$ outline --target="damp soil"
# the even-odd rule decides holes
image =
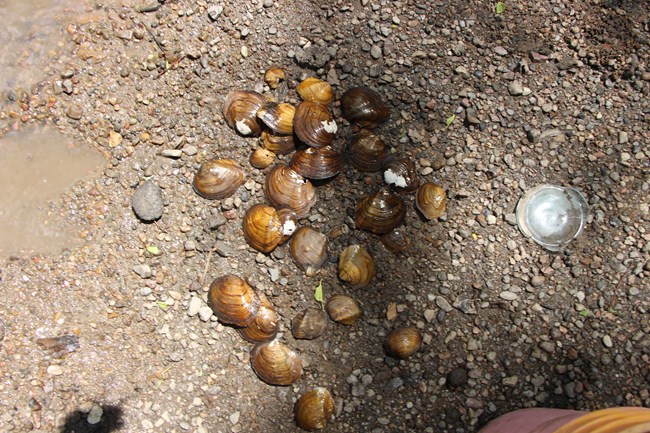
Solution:
[[[335,398],[335,418],[325,432],[478,432],[483,424],[509,411],[527,407],[560,407],[586,411],[613,406],[650,406],[650,297],[649,150],[650,123],[649,6],[648,2],[571,1],[509,2],[501,15],[483,1],[416,2],[338,1],[139,2],[128,0],[85,3],[56,13],[41,13],[50,3],[28,2],[5,42],[19,47],[1,57],[0,150],[18,136],[22,143],[11,169],[31,163],[30,152],[47,153],[46,168],[1,181],[14,206],[48,168],[66,167],[56,191],[48,181],[39,224],[56,218],[56,234],[73,233],[69,243],[53,251],[25,243],[0,257],[0,431],[71,432],[93,431],[296,432],[292,404],[315,386],[326,386]],[[414,161],[421,182],[436,182],[447,191],[447,212],[430,222],[415,209],[413,194],[400,194],[408,209],[404,226],[411,248],[392,254],[374,234],[357,229],[352,217],[358,200],[384,186],[379,173],[362,173],[347,164],[336,178],[317,183],[318,202],[302,222],[327,235],[329,260],[316,276],[308,277],[294,264],[286,244],[265,255],[245,243],[241,227],[244,212],[254,203],[265,202],[264,181],[269,169],[255,170],[247,161],[259,139],[241,136],[227,126],[222,113],[223,100],[231,89],[249,89],[296,104],[295,84],[311,75],[330,81],[337,97],[353,86],[366,85],[380,93],[391,109],[391,118],[377,129],[393,154]],[[284,388],[263,383],[249,366],[251,345],[206,310],[209,282],[227,273],[242,276],[270,299],[281,319],[280,339],[301,354],[304,372],[299,381]],[[542,183],[573,186],[587,197],[592,212],[583,233],[559,253],[547,252],[518,232],[513,212],[521,194]],[[313,293],[321,283],[325,300],[335,294],[348,294],[359,300],[364,315],[354,327],[329,322],[326,334],[309,342],[292,338],[290,320],[306,307],[320,307]],[[246,172],[246,182],[229,198],[209,201],[195,194],[191,181],[202,162],[214,157],[236,159]],[[337,278],[337,256],[350,244],[362,244],[374,258],[376,274],[368,288],[350,289]],[[146,224],[131,209],[134,190],[146,181],[157,184],[165,201],[162,218]],[[390,330],[415,326],[423,336],[422,349],[404,361],[387,356],[382,343]],[[78,154],[60,163],[53,142],[102,154],[106,165],[94,176]],[[275,92],[264,83],[264,70],[273,65],[285,68],[288,78],[283,92]],[[333,146],[343,150],[355,127],[342,119],[337,102],[330,106],[339,127]],[[45,149],[28,151],[31,131],[44,127],[57,131]],[[18,230],[4,228],[3,239],[18,240]],[[35,17],[37,24],[16,27]],[[30,77],[18,81],[18,69]]]

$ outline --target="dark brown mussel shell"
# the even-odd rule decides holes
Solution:
[[[334,416],[335,410],[335,403],[329,391],[326,388],[318,387],[301,396],[296,402],[294,406],[294,415],[297,425],[301,428],[310,431],[324,429]]]
[[[259,136],[262,130],[257,118],[257,112],[266,102],[265,98],[257,92],[245,90],[232,90],[226,97],[223,108],[223,115],[228,125],[237,132],[244,136]]]
[[[336,322],[347,325],[354,325],[361,316],[362,312],[358,303],[354,298],[346,295],[337,294],[328,299],[326,305],[326,309],[331,319]]]
[[[271,131],[264,130],[261,135],[262,147],[278,155],[285,155],[290,153],[295,150],[295,146],[294,139],[293,135],[279,135],[275,134]]]
[[[312,276],[316,274],[325,263],[328,257],[327,251],[328,245],[328,241],[326,236],[310,226],[303,226],[298,229],[293,236],[290,243],[290,251],[291,255],[298,267],[304,271],[307,276]]]
[[[429,182],[422,185],[417,191],[415,200],[416,206],[425,217],[430,220],[438,218],[446,211],[446,201],[447,199],[445,190],[440,186],[434,183]]]
[[[403,223],[406,215],[406,208],[404,202],[397,194],[393,193],[387,189],[383,188],[376,193],[366,196],[360,200],[355,209],[354,220],[357,228],[377,234],[382,234],[387,233]]]
[[[231,324],[242,327],[247,326],[254,320],[260,306],[260,298],[244,279],[233,275],[226,275],[215,279],[211,284],[209,289],[208,298],[209,304],[217,318],[225,323]]]
[[[355,123],[367,128],[375,128],[390,117],[390,110],[389,108],[378,93],[366,87],[356,87],[348,90],[341,96],[340,101],[342,116],[351,123]]]
[[[295,112],[295,107],[291,104],[285,103],[268,102],[257,111],[257,117],[276,134],[281,135],[288,135],[293,134],[293,124]]]
[[[291,321],[291,328],[294,338],[299,339],[314,339],[322,335],[327,327],[329,319],[325,311],[320,308],[308,308],[297,314]]]
[[[294,210],[299,219],[303,218],[307,216],[311,208],[317,201],[316,191],[311,182],[286,165],[278,165],[269,172],[265,180],[265,193],[267,198],[272,206],[277,208],[288,207]]]
[[[350,286],[355,289],[366,287],[375,275],[375,268],[373,259],[363,246],[357,244],[353,244],[345,248],[339,256],[338,273],[340,279]]]
[[[326,179],[337,175],[340,171],[342,167],[342,155],[330,146],[326,146],[321,148],[308,147],[297,151],[293,156],[290,163],[290,167],[303,176],[310,179]]]
[[[363,172],[376,172],[380,170],[387,153],[387,149],[385,144],[381,138],[368,130],[362,129],[351,137],[346,149],[346,157],[354,167]]]
[[[419,181],[416,170],[415,164],[409,160],[392,156],[385,159],[382,165],[383,176],[385,183],[399,191],[410,192],[416,190],[419,186]]]
[[[402,227],[397,227],[386,234],[384,234],[380,237],[380,241],[384,246],[385,248],[394,253],[397,253],[405,251],[409,249],[411,244],[410,238],[408,236],[405,229]]]
[[[260,306],[254,320],[246,327],[238,329],[238,331],[243,338],[248,341],[254,343],[269,341],[275,338],[278,332],[280,323],[280,319],[272,304],[264,294],[258,293],[260,300]]]
[[[248,244],[258,251],[268,253],[272,251],[295,231],[297,218],[293,221],[289,220],[283,220],[279,211],[272,207],[267,205],[258,203],[250,207],[246,212],[243,219],[242,225],[244,237]]]
[[[195,175],[193,181],[193,188],[199,195],[207,199],[223,199],[232,195],[245,181],[245,172],[234,160],[228,159],[212,159],[203,163]]]
[[[264,79],[271,89],[276,89],[281,81],[284,81],[286,78],[286,74],[283,68],[277,67],[269,67],[265,72]]]
[[[297,93],[299,94],[304,101],[314,102],[326,105],[332,102],[334,98],[334,95],[330,83],[312,76],[302,81],[296,88]]]
[[[299,139],[306,144],[318,148],[331,145],[337,130],[337,125],[331,114],[325,105],[313,102],[305,101],[298,105],[294,118],[294,132]]]
[[[302,373],[302,362],[300,356],[286,345],[279,341],[276,340],[257,344],[252,350],[250,355],[251,363],[253,369],[260,379],[269,384],[274,385],[286,386],[295,383],[300,377]]]
[[[407,327],[403,328],[399,328],[393,331],[386,337],[385,344],[385,349],[388,355],[396,358],[403,359],[407,358],[417,352],[421,348],[422,342],[422,337],[420,332],[415,327]]]
[[[249,157],[249,161],[252,166],[259,169],[263,169],[271,165],[275,161],[276,155],[271,151],[267,149],[261,147],[254,150]]]

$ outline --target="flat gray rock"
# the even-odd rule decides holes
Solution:
[[[152,182],[146,181],[137,188],[132,198],[132,208],[137,217],[146,222],[149,222],[157,220],[162,217],[163,209],[163,202],[162,191],[159,186]]]

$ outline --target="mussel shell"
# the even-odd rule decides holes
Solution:
[[[337,294],[329,298],[326,304],[326,309],[331,319],[336,322],[347,325],[354,325],[361,316],[362,312],[358,303],[355,299],[349,296]]]
[[[308,226],[302,226],[294,234],[290,243],[290,253],[298,267],[304,271],[307,276],[312,276],[316,274],[325,263],[328,257],[327,251],[328,243],[327,237],[312,227]]]
[[[302,373],[302,362],[300,357],[297,353],[281,342],[276,340],[257,344],[252,350],[250,355],[251,363],[253,369],[260,379],[269,384],[274,385],[286,386],[295,383],[300,377]]]
[[[408,192],[416,190],[419,186],[419,181],[416,169],[415,164],[409,160],[402,158],[398,158],[390,155],[382,164],[383,176],[385,183],[398,190]]]
[[[407,327],[405,328],[398,328],[387,335],[385,342],[385,349],[388,355],[396,358],[403,359],[407,358],[417,352],[421,348],[422,342],[422,337],[420,332],[415,327]]]
[[[286,74],[283,68],[277,67],[269,67],[265,72],[264,79],[271,89],[276,89],[281,81],[286,80]]]
[[[346,247],[339,256],[338,273],[340,279],[355,289],[366,287],[375,275],[374,261],[370,255],[363,246],[357,244]]]
[[[262,147],[278,155],[285,155],[290,153],[295,150],[295,146],[294,139],[293,135],[279,135],[275,134],[271,131],[264,130],[261,135]]]
[[[250,164],[254,167],[259,169],[263,169],[271,165],[275,161],[276,155],[271,151],[267,149],[263,148],[256,148],[251,154],[249,160]]]
[[[378,93],[366,87],[356,87],[348,90],[343,94],[340,100],[342,115],[345,119],[352,123],[356,123],[367,128],[375,128],[390,117],[390,110]]]
[[[306,101],[314,102],[326,105],[332,102],[334,98],[334,95],[331,87],[329,83],[315,77],[309,77],[297,85],[296,90],[303,100]]]
[[[193,188],[199,195],[207,199],[223,199],[232,195],[245,181],[245,172],[234,160],[228,159],[212,159],[203,163],[195,175],[193,181]]]
[[[319,308],[308,308],[297,314],[291,321],[291,328],[294,338],[299,339],[314,339],[322,335],[327,328],[329,319],[325,311]]]
[[[325,179],[335,176],[340,172],[342,165],[342,155],[330,146],[319,148],[309,147],[296,151],[291,160],[290,167],[300,174],[304,177],[312,179]]]
[[[406,212],[405,204],[399,196],[384,188],[375,193],[367,196],[359,201],[355,209],[354,220],[357,228],[377,234],[382,234],[387,233],[403,223],[405,218]]]
[[[384,234],[380,237],[380,241],[384,246],[385,248],[394,253],[397,253],[405,251],[409,249],[411,244],[410,238],[408,236],[405,229],[402,227],[397,227],[386,234]]]
[[[260,299],[260,306],[254,320],[246,327],[238,329],[238,331],[243,338],[248,341],[254,343],[269,341],[276,337],[280,324],[280,319],[272,304],[264,294],[257,292]]]
[[[291,104],[285,103],[268,102],[257,111],[257,117],[276,134],[283,135],[288,135],[293,134],[293,124],[295,112],[295,107]]]
[[[217,278],[212,282],[209,289],[208,298],[209,304],[217,318],[225,323],[243,327],[248,325],[254,320],[260,306],[260,298],[244,279],[233,275],[226,275]]]
[[[364,172],[376,172],[380,170],[387,153],[387,149],[385,144],[381,138],[368,130],[364,129],[353,135],[346,148],[346,157],[355,168]]]
[[[271,205],[276,208],[289,207],[295,211],[298,218],[300,219],[307,216],[311,208],[317,201],[316,191],[312,184],[306,179],[289,167],[285,165],[278,165],[269,172],[265,180],[265,193],[268,200]]]
[[[258,136],[261,132],[261,126],[257,120],[257,112],[266,102],[265,98],[257,92],[245,90],[232,90],[226,97],[223,108],[223,115],[228,125],[238,133],[245,136]]]
[[[276,209],[267,205],[258,203],[250,207],[246,212],[243,219],[242,225],[244,237],[248,244],[258,251],[268,253],[274,250],[281,242],[286,234],[286,228],[284,227]],[[290,228],[295,230],[295,226]]]
[[[447,199],[445,190],[440,186],[434,183],[429,182],[424,184],[418,189],[415,200],[416,206],[421,213],[429,220],[438,218],[446,211],[446,201]]]
[[[324,429],[331,420],[335,412],[335,403],[329,391],[323,387],[318,387],[300,397],[296,402],[294,406],[294,415],[297,425],[301,428],[310,431]]]
[[[305,101],[298,105],[294,118],[294,132],[299,139],[306,144],[315,147],[323,147],[332,144],[335,135],[337,131],[337,125],[331,114],[325,105],[313,102]]]

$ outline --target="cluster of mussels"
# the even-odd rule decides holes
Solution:
[[[382,139],[371,131],[389,118],[390,110],[377,93],[367,87],[357,87],[346,91],[339,99],[342,116],[357,128],[342,153],[332,146],[338,126],[327,106],[335,100],[332,88],[326,81],[311,77],[298,84],[296,90],[302,100],[298,105],[270,100],[255,91],[233,90],[225,98],[223,114],[228,125],[242,136],[261,137],[261,146],[250,155],[251,166],[261,169],[269,167],[278,155],[287,155],[294,152],[289,164],[277,164],[266,175],[264,190],[268,204],[258,203],[248,208],[243,219],[243,234],[248,244],[259,252],[268,253],[288,241],[290,253],[297,266],[311,277],[327,262],[328,238],[310,225],[298,227],[298,221],[306,217],[317,200],[317,192],[310,180],[332,178],[341,171],[344,159],[363,172],[382,172],[386,186],[360,200],[355,208],[354,219],[357,228],[381,235],[381,241],[390,251],[399,252],[409,247],[409,241],[401,227],[405,219],[406,207],[401,195],[415,191],[415,205],[427,219],[438,218],[446,209],[445,189],[433,183],[420,184],[414,164],[410,160],[388,155],[387,147]],[[299,354],[275,338],[280,326],[279,317],[270,301],[245,280],[235,275],[226,275],[213,280],[209,290],[209,304],[220,321],[235,326],[243,338],[255,344],[250,355],[252,368],[261,380],[273,385],[292,385],[302,376],[302,364]],[[354,325],[362,314],[359,303],[348,295],[333,295],[326,301],[326,311],[309,307],[291,320],[291,330],[295,339],[314,339],[324,334],[329,319],[345,325]],[[236,161],[229,159],[212,159],[202,164],[194,178],[193,185],[196,192],[207,199],[223,199],[231,195],[245,182],[245,171]],[[294,409],[296,424],[307,430],[323,429],[334,414],[334,403],[329,390],[319,387],[297,399]],[[362,245],[354,244],[344,249],[338,259],[338,277],[354,289],[366,287],[375,275],[374,260]],[[417,328],[398,328],[386,336],[385,349],[390,356],[403,359],[418,351],[423,340]],[[286,80],[283,68],[271,68],[265,72],[265,81],[273,89]]]

